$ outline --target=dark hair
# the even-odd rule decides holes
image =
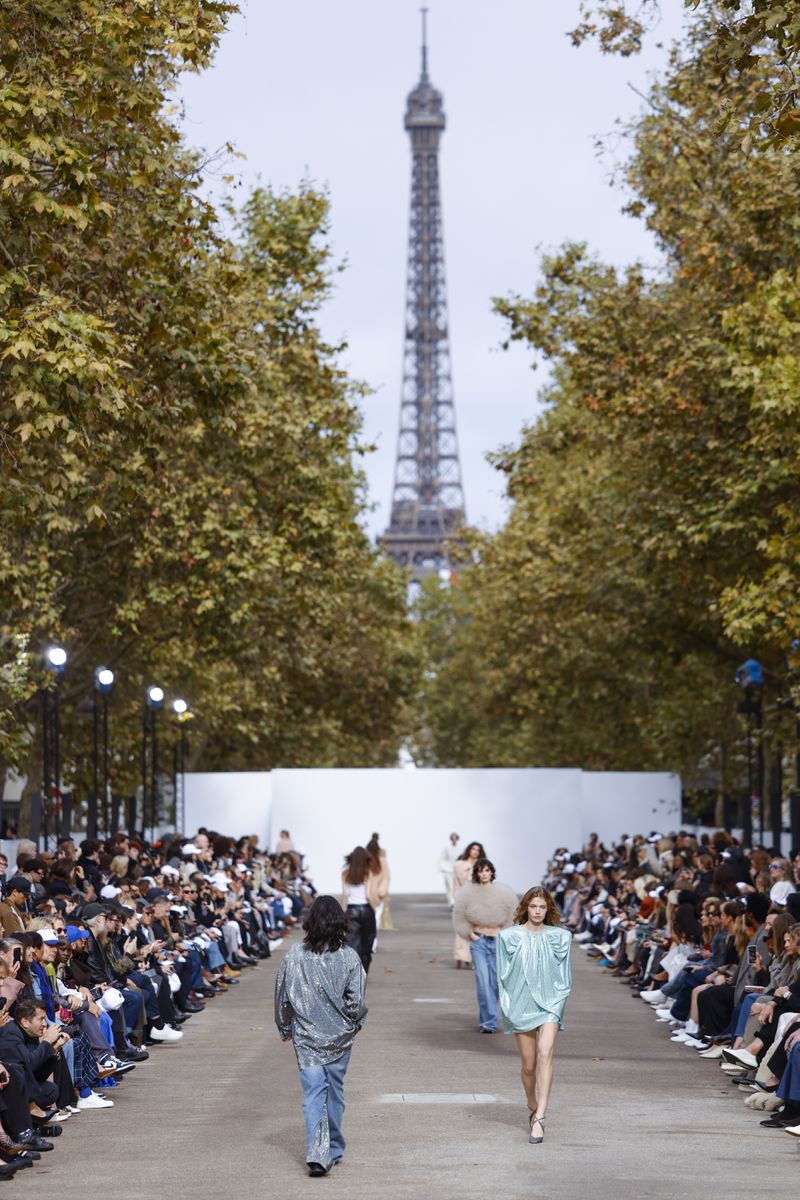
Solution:
[[[349,922],[339,902],[333,896],[323,895],[316,898],[304,919],[302,928],[307,932],[303,943],[306,948],[316,953],[331,952],[338,950],[345,944],[346,935],[349,929]]]
[[[496,877],[496,870],[493,863],[486,857],[482,856],[476,860],[473,867],[472,876],[472,882],[479,883],[479,873],[482,869],[487,867],[491,869],[493,882]]]
[[[366,847],[369,854],[377,861],[380,855],[379,835],[377,833],[373,833],[371,838]]]
[[[45,1007],[43,1003],[36,999],[24,999],[17,1001],[14,1010],[14,1020],[18,1023],[24,1019],[30,1019],[34,1017],[37,1011],[46,1012]]]
[[[344,874],[345,883],[355,886],[363,884],[369,875],[380,871],[380,867],[368,850],[361,846],[357,846],[345,859],[346,867]]]
[[[676,907],[672,917],[672,932],[681,942],[698,945],[702,942],[702,930],[695,907],[690,904],[679,903]]]
[[[479,850],[479,858],[486,858],[486,852],[482,843],[475,841],[471,841],[467,845],[463,853],[459,856],[459,860],[468,860],[470,849],[474,846],[478,846]]]

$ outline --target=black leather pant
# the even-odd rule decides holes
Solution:
[[[350,927],[346,937],[346,943],[357,952],[366,972],[368,972],[372,957],[372,948],[377,934],[375,913],[370,904],[348,905],[346,912]]]

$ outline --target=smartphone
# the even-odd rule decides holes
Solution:
[[[0,1011],[3,1011],[5,1009],[7,1002],[7,997],[0,997]]]
[[[21,946],[14,946],[12,953],[12,961],[18,963],[22,961],[23,950]]]
[[[757,952],[757,947],[753,945],[748,945],[747,950],[747,954],[749,963],[754,964],[758,950]]]

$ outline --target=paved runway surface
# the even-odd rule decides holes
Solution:
[[[513,1039],[478,1034],[472,971],[454,971],[450,958],[451,936],[447,909],[437,897],[409,897],[391,902],[398,933],[383,934],[368,988],[369,1019],[356,1044],[347,1081],[346,1160],[323,1180],[306,1176],[299,1086],[292,1049],[279,1043],[272,1020],[272,988],[278,957],[243,974],[241,984],[187,1023],[184,1043],[160,1047],[116,1089],[114,1109],[83,1113],[67,1122],[55,1150],[7,1185],[9,1195],[52,1200],[54,1195],[132,1198],[276,1200],[368,1196],[373,1200],[460,1200],[477,1195],[509,1200],[542,1197],[678,1200],[706,1193],[731,1198],[783,1193],[797,1181],[799,1147],[783,1132],[763,1130],[716,1066],[669,1042],[667,1027],[574,948],[575,984],[557,1049],[556,1081],[543,1145],[531,1147]]]

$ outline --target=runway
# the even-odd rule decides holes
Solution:
[[[137,1200],[144,1194],[186,1200],[213,1195],[224,1200],[297,1200],[322,1193],[329,1198],[369,1195],[370,1200],[461,1200],[477,1194],[513,1200],[536,1196],[625,1200],[677,1200],[711,1190],[727,1199],[784,1191],[800,1165],[797,1143],[781,1132],[764,1130],[714,1062],[699,1060],[693,1051],[670,1044],[666,1025],[655,1025],[653,1014],[573,948],[575,981],[556,1055],[555,1083],[543,1145],[529,1147],[527,1120],[513,1038],[478,1033],[473,973],[452,969],[449,913],[439,897],[405,897],[391,900],[398,932],[383,934],[368,986],[369,1020],[354,1049],[347,1081],[346,1158],[325,1180],[307,1178],[298,1080],[292,1049],[278,1041],[272,1018],[272,986],[281,951],[269,962],[244,973],[240,985],[188,1022],[183,1043],[160,1047],[116,1089],[114,1109],[83,1113],[67,1122],[54,1150],[11,1184],[14,1195],[49,1200],[59,1191]]]

